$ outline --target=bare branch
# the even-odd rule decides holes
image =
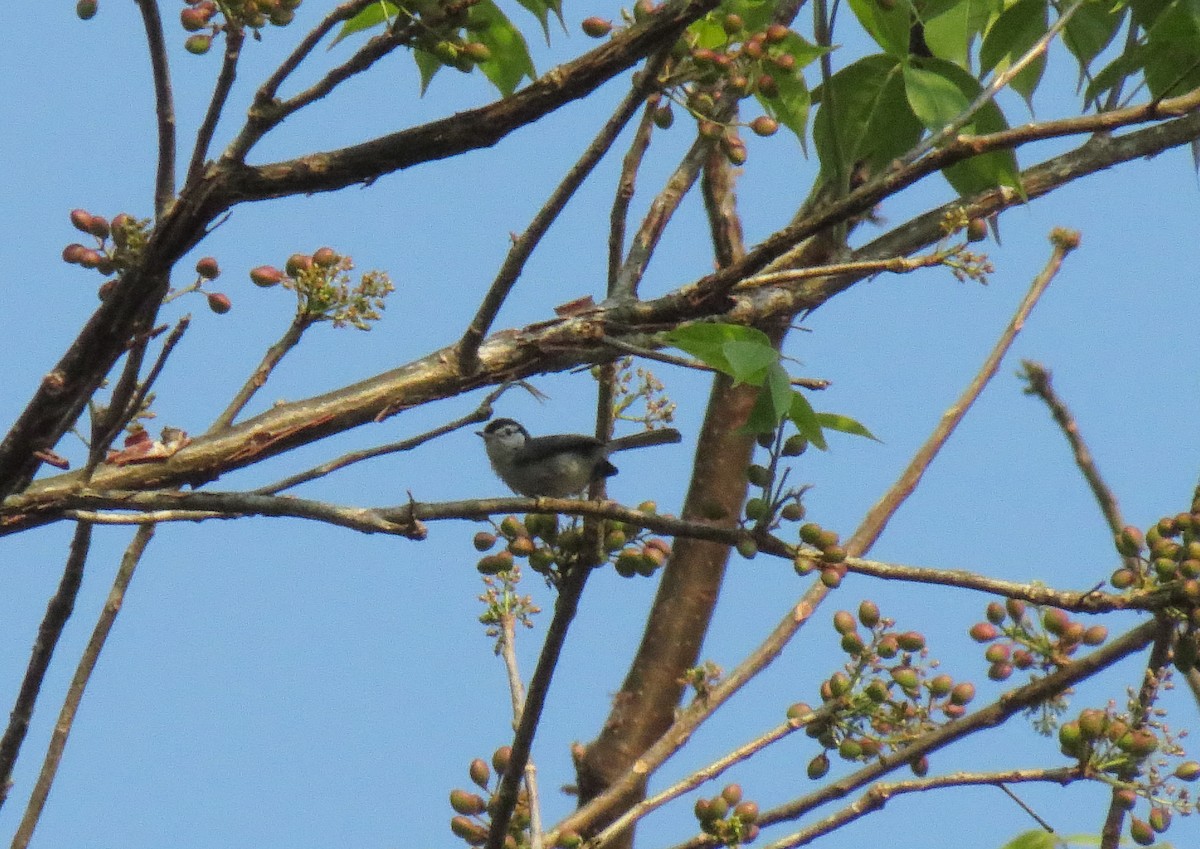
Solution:
[[[1006,784],[1025,783],[1052,783],[1064,786],[1087,777],[1081,768],[1077,766],[1052,769],[1033,769],[975,773],[953,773],[942,776],[878,783],[872,786],[856,801],[789,838],[790,845],[806,845],[866,815],[883,809],[887,802],[900,795],[953,787],[992,785],[1008,793]]]
[[[225,49],[221,68],[205,115],[197,134],[196,140],[185,181],[185,186],[201,178],[212,139],[236,77],[237,67],[245,36],[244,29],[239,25],[227,25],[225,31]]]
[[[929,439],[923,444],[901,476],[883,497],[870,510],[859,528],[846,545],[847,551],[856,554],[869,550],[900,506],[916,488],[930,464],[999,368],[1001,362],[1033,308],[1058,271],[1065,256],[1078,245],[1078,235],[1055,233],[1051,257],[1034,281],[1011,320],[977,374],[959,398],[945,413]]]
[[[83,572],[91,541],[91,524],[79,521],[76,527],[62,577],[56,591],[47,606],[18,695],[10,715],[9,723],[0,742],[0,806],[2,806],[12,785],[12,774],[15,763],[28,729],[43,680],[64,627],[72,612],[82,580]]]
[[[695,183],[714,144],[712,140],[698,134],[696,139],[652,203],[638,231],[633,238],[625,261],[610,288],[611,298],[622,299],[636,297],[638,285],[667,224],[688,192]]]
[[[158,158],[156,174],[154,206],[156,218],[161,218],[175,197],[174,179],[176,148],[173,96],[165,40],[157,0],[135,0],[142,16],[151,63],[155,93],[158,139]]]
[[[99,619],[79,661],[57,720],[42,766],[26,809],[13,841],[13,849],[25,849],[37,824],[54,780],[75,716],[100,653],[123,602],[125,594],[137,565],[154,533],[154,525],[149,525],[139,529],[125,552]]]
[[[479,346],[490,329],[500,308],[523,270],[527,260],[569,200],[606,153],[649,93],[667,56],[661,52],[648,65],[637,82],[576,163],[567,173],[522,235],[515,239],[496,276],[458,345],[459,366],[469,374],[478,364],[477,355]]]
[[[1046,404],[1070,445],[1077,465],[1084,476],[1113,534],[1119,534],[1125,525],[1115,494],[1103,479],[1070,411],[1051,386],[1051,372],[1036,362],[1026,360],[1021,362],[1024,370],[1022,375],[1028,384],[1026,392],[1038,397]]]
[[[1076,11],[1084,5],[1085,0],[1074,0],[1059,16],[1042,37],[1020,57],[1015,60],[987,86],[965,110],[939,132],[932,134],[902,158],[905,165],[913,162],[944,143],[969,124],[982,108],[986,105],[1020,73],[1048,50],[1050,44],[1064,28]]]
[[[318,466],[256,490],[257,494],[274,494],[339,470],[355,463],[383,455],[411,450],[432,440],[470,425],[487,421],[493,414],[492,404],[505,392],[514,385],[528,386],[523,381],[516,383],[506,383],[489,393],[475,410],[459,418],[417,436],[383,445],[348,453]]]
[[[580,563],[563,577],[544,644],[530,682],[511,749],[509,764],[493,797],[490,825],[486,849],[502,849],[508,834],[508,826],[517,801],[519,784],[529,759],[532,741],[543,711],[551,680],[589,575],[591,570],[589,566]]]
[[[662,99],[661,93],[647,99],[644,111],[629,148],[622,160],[622,167],[610,214],[607,273],[608,293],[610,297],[624,257],[624,245],[628,210],[635,192],[637,174],[650,143],[654,124],[654,114]]]

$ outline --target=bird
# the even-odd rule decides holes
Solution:
[[[493,419],[482,431],[475,432],[484,440],[486,452],[493,470],[512,491],[522,496],[563,498],[582,492],[590,483],[616,474],[618,470],[607,458],[613,452],[648,446],[681,442],[681,434],[673,428],[650,430],[604,442],[594,437],[581,434],[559,434],[534,437],[518,422],[509,418]]]

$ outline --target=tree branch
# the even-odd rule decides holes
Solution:
[[[575,192],[607,152],[649,93],[667,56],[660,52],[647,66],[640,81],[636,83],[577,162],[567,173],[521,236],[515,239],[497,274],[457,347],[460,368],[469,374],[478,364],[477,355],[479,346],[492,326],[498,312],[523,270],[527,260]]]
[[[62,577],[55,593],[48,604],[34,644],[32,654],[7,726],[0,744],[0,806],[2,806],[12,785],[12,771],[29,726],[42,683],[61,634],[72,612],[81,585],[84,568],[91,541],[91,524],[79,521],[76,527]]]
[[[155,95],[158,137],[158,156],[155,186],[154,206],[156,218],[162,218],[175,196],[174,181],[176,147],[173,97],[166,46],[157,0],[135,0],[142,17],[151,63]]]
[[[244,30],[241,26],[227,26],[225,30],[225,47],[222,64],[212,96],[197,135],[185,182],[189,184],[201,178],[211,142],[236,77],[236,72],[245,35]]]

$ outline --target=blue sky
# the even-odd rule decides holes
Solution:
[[[295,522],[263,519],[161,527],[144,560],[86,696],[34,846],[377,847],[450,845],[448,790],[467,784],[467,762],[505,742],[510,733],[503,671],[482,631],[470,523],[436,524],[423,544]],[[1075,227],[1084,235],[986,393],[871,554],[881,560],[954,568],[1082,590],[1104,580],[1116,563],[1107,531],[1056,427],[1012,375],[1023,357],[1051,367],[1129,521],[1143,526],[1187,507],[1200,465],[1198,379],[1197,182],[1188,151],[1177,150],[1088,179],[1002,219],[1003,246],[987,245],[997,270],[986,288],[933,271],[863,283],[818,310],[788,344],[796,372],[833,381],[814,404],[863,420],[883,442],[834,437],[830,452],[805,454],[794,474],[815,486],[807,501],[812,519],[849,534],[974,373],[1047,256],[1050,227]],[[290,295],[251,286],[246,270],[327,244],[396,281],[384,322],[369,334],[315,328],[251,407],[302,398],[404,363],[457,338],[506,249],[607,114],[578,103],[488,149],[383,178],[368,188],[239,208],[179,267],[183,286],[196,256],[217,255],[234,311],[215,317],[196,296],[168,307],[167,319],[192,311],[195,322],[158,386],[157,423],[202,432],[291,317]],[[0,338],[6,366],[0,421],[10,422],[94,307],[98,277],[60,262],[71,208],[149,215],[154,148],[150,80],[134,4],[103,0],[98,18],[84,25],[66,2],[9,16],[0,101],[9,120],[0,140],[5,236],[0,242]],[[987,598],[851,578],[769,671],[716,716],[662,775],[668,782],[779,722],[788,703],[816,699],[816,686],[841,662],[829,616],[869,596],[902,626],[923,628],[946,672],[980,682],[980,704],[994,697],[979,650],[964,637]],[[572,805],[556,788],[573,780],[566,746],[596,735],[639,635],[655,582],[602,572],[593,579],[570,637],[535,749],[550,822]],[[264,141],[254,162],[343,145],[487,101],[493,94],[480,80],[444,71],[421,100],[410,60],[400,53]],[[407,455],[393,455],[302,488],[297,494],[365,506],[501,495],[476,438],[464,430]],[[556,224],[499,319],[502,327],[546,318],[552,305],[601,290],[615,159],[605,162]],[[997,791],[959,791],[935,799],[901,799],[828,840],[828,845],[993,847],[1034,824]],[[0,685],[10,701],[64,558],[71,528],[59,524],[2,540]],[[52,668],[0,822],[0,834],[14,831],[76,657],[93,624],[130,531],[99,528],[82,593]],[[704,657],[731,668],[804,590],[786,563],[734,559]],[[817,168],[785,134],[747,141],[751,156],[738,190],[750,243],[786,222]],[[655,367],[678,406],[683,445],[656,449],[652,475],[625,454],[612,496],[677,510],[707,387],[695,374]],[[222,479],[220,488],[257,486],[351,449],[411,436],[475,408],[476,395],[424,407]],[[1063,763],[1056,746],[1019,719],[932,759],[934,771]],[[539,378],[545,405],[514,391],[498,407],[536,432],[586,431],[593,403],[586,375]],[[803,765],[817,752],[812,742],[793,738],[734,776],[764,808],[807,791]],[[647,278],[646,292],[661,292],[709,270],[694,197],[671,228]],[[181,140],[195,132],[218,61],[187,55],[166,3]],[[1080,788],[1025,788],[1021,795],[1066,835],[1098,829],[1105,794]],[[230,116],[317,13],[309,0],[292,26],[248,45]],[[655,141],[635,206],[640,213],[689,139],[683,124]],[[539,69],[588,46],[577,21],[616,10],[592,4],[566,8],[573,35],[534,47]],[[937,177],[886,203],[880,213],[892,225],[952,196]],[[641,834],[646,845],[670,845],[695,833],[689,803],[649,818]],[[1071,114],[1074,69],[1059,57],[1051,64],[1037,118]],[[1073,709],[1122,699],[1138,668],[1081,688]],[[518,647],[526,673],[535,659],[545,617]],[[1167,837],[1182,846],[1200,834],[1194,823],[1179,819]],[[1193,723],[1186,697],[1173,693],[1173,728]],[[527,590],[548,610],[552,595],[533,580]],[[1029,119],[1018,102],[1004,103],[1013,124]],[[615,105],[622,86],[610,85],[598,98]],[[238,124],[229,119],[217,134],[220,145]],[[62,453],[82,456],[68,436]]]

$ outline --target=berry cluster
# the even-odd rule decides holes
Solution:
[[[983,656],[989,663],[988,677],[995,681],[1005,681],[1017,670],[1037,669],[1042,672],[1048,672],[1069,663],[1072,655],[1082,646],[1098,646],[1107,639],[1107,628],[1098,624],[1086,627],[1059,608],[1036,608],[1039,616],[1029,616],[1026,602],[1008,598],[1004,603],[993,601],[986,607],[986,621],[977,623],[969,629],[969,634],[977,643],[988,644]]]
[[[1133,714],[1117,714],[1111,705],[1105,710],[1090,708],[1082,710],[1076,719],[1063,723],[1059,730],[1060,749],[1064,755],[1078,760],[1090,775],[1099,777],[1112,785],[1117,803],[1132,812],[1141,797],[1150,805],[1146,820],[1131,815],[1129,829],[1132,840],[1139,845],[1151,845],[1170,826],[1173,810],[1185,815],[1200,813],[1200,804],[1194,801],[1187,790],[1174,784],[1173,780],[1192,782],[1200,777],[1200,763],[1193,761],[1182,762],[1170,771],[1165,755],[1177,756],[1183,753],[1163,724],[1142,710],[1136,712],[1143,720],[1136,720]]]
[[[306,324],[329,320],[336,327],[350,325],[361,330],[370,330],[370,323],[380,319],[386,296],[395,289],[387,275],[376,271],[364,272],[356,286],[351,286],[350,272],[354,267],[351,257],[338,254],[330,247],[321,247],[312,254],[294,254],[286,261],[284,271],[269,265],[255,267],[249,273],[252,282],[259,287],[269,288],[280,284],[297,295],[297,321]]]
[[[927,658],[924,636],[916,631],[896,632],[893,621],[882,617],[876,603],[864,599],[856,616],[846,610],[836,612],[832,621],[850,660],[822,684],[819,692],[826,708],[818,718],[807,704],[799,703],[788,709],[788,719],[805,724],[805,734],[821,743],[823,750],[807,765],[809,778],[823,778],[830,766],[829,751],[835,750],[844,761],[865,762],[888,750],[898,751],[935,726],[939,715],[949,721],[961,717],[975,694],[974,684],[954,681],[949,674],[932,674],[937,664]],[[911,768],[920,776],[929,768],[926,757],[914,759]],[[869,630],[865,637],[859,633],[859,625]]]
[[[73,209],[69,215],[72,225],[81,232],[92,236],[95,240],[95,247],[89,247],[79,243],[71,243],[63,249],[62,258],[65,262],[94,270],[107,277],[125,270],[135,263],[144,248],[149,233],[149,221],[135,218],[126,213],[119,213],[110,220],[82,209]],[[115,284],[115,280],[108,280],[99,289],[101,299],[105,299]]]
[[[728,784],[717,796],[696,800],[694,812],[702,831],[716,838],[719,844],[732,847],[754,841],[759,834],[759,827],[756,823],[759,815],[759,804],[750,800],[744,800],[742,788],[737,784]]]
[[[847,571],[844,562],[848,554],[841,544],[838,533],[824,528],[818,524],[809,522],[800,527],[799,534],[801,541],[816,549],[820,553],[815,556],[809,551],[802,548],[798,550],[793,562],[795,571],[802,576],[807,575],[815,569],[819,569],[822,583],[832,589],[839,586]]]
[[[180,12],[180,19],[183,29],[192,34],[185,40],[185,49],[196,55],[206,54],[211,49],[214,38],[227,26],[246,27],[256,31],[269,24],[282,27],[291,23],[302,0],[226,0],[219,4],[213,0],[185,0],[187,6]],[[227,23],[222,23],[216,18],[219,14],[224,15]]]
[[[496,799],[495,792],[511,758],[511,746],[502,746],[494,752],[491,759],[491,768],[483,758],[475,758],[469,765],[468,772],[471,781],[482,790],[488,793],[487,799],[472,791],[461,789],[451,790],[449,797],[451,806],[456,814],[449,823],[452,833],[473,847],[486,843],[489,829],[488,816]],[[504,845],[506,849],[520,849],[529,845],[528,832],[530,822],[529,799],[526,791],[523,787],[519,792],[517,804],[512,816]],[[492,769],[496,772],[496,781],[492,782]]]
[[[729,120],[736,102],[756,95],[770,110],[784,106],[780,100],[783,90],[804,92],[803,102],[807,103],[807,94],[799,69],[820,53],[784,24],[765,21],[747,22],[741,14],[713,12],[688,29],[673,51],[672,62],[660,83],[664,93],[697,120],[700,134],[719,143],[728,160],[736,166],[746,163],[747,148],[738,131],[743,125],[759,136],[770,136],[779,129],[779,120],[771,115],[760,115],[744,125]],[[611,21],[592,16],[582,22],[583,32],[598,39],[614,31]],[[649,0],[639,0],[625,19],[631,24],[639,22],[658,8]],[[667,129],[674,124],[674,113],[670,102],[657,107],[652,116],[658,128]]]
[[[800,456],[807,450],[808,442],[804,436],[796,433],[785,439],[782,428],[758,436],[758,445],[769,453],[766,465],[755,463],[746,468],[747,481],[762,492],[748,499],[744,508],[745,520],[750,523],[755,534],[768,533],[779,527],[783,521],[794,522],[803,519],[806,513],[802,498],[808,487],[787,487],[787,478],[791,469],[784,468],[780,473],[780,466],[784,459]],[[737,543],[737,550],[743,557],[751,558],[757,554],[757,544],[751,538],[744,538]]]
[[[509,515],[496,526],[498,534],[482,531],[474,536],[474,545],[477,551],[486,552],[492,549],[501,536],[508,542],[503,550],[483,556],[477,563],[477,568],[482,574],[493,575],[507,572],[514,568],[515,558],[527,559],[531,569],[539,574],[553,579],[571,567],[582,553],[585,540],[580,523],[576,520],[564,528],[560,528],[557,514],[530,514],[523,521]],[[609,521],[602,544],[604,552],[612,559],[619,575],[628,578],[638,575],[651,576],[662,566],[672,550],[666,541],[620,522]],[[645,502],[637,508],[643,512],[653,513],[657,506],[652,502]]]
[[[1130,526],[1123,529],[1114,540],[1117,550],[1126,560],[1126,564],[1112,574],[1111,583],[1117,589],[1147,589],[1177,580],[1184,582],[1184,595],[1200,601],[1200,533],[1200,490],[1194,495],[1190,512],[1162,518],[1144,534],[1136,527]]]
[[[401,35],[416,49],[437,59],[441,64],[465,73],[471,72],[476,66],[492,59],[492,51],[484,41],[488,36],[483,35],[496,23],[481,12],[474,12],[475,0],[450,0],[444,3],[433,0],[419,0],[400,6],[392,30]]]

